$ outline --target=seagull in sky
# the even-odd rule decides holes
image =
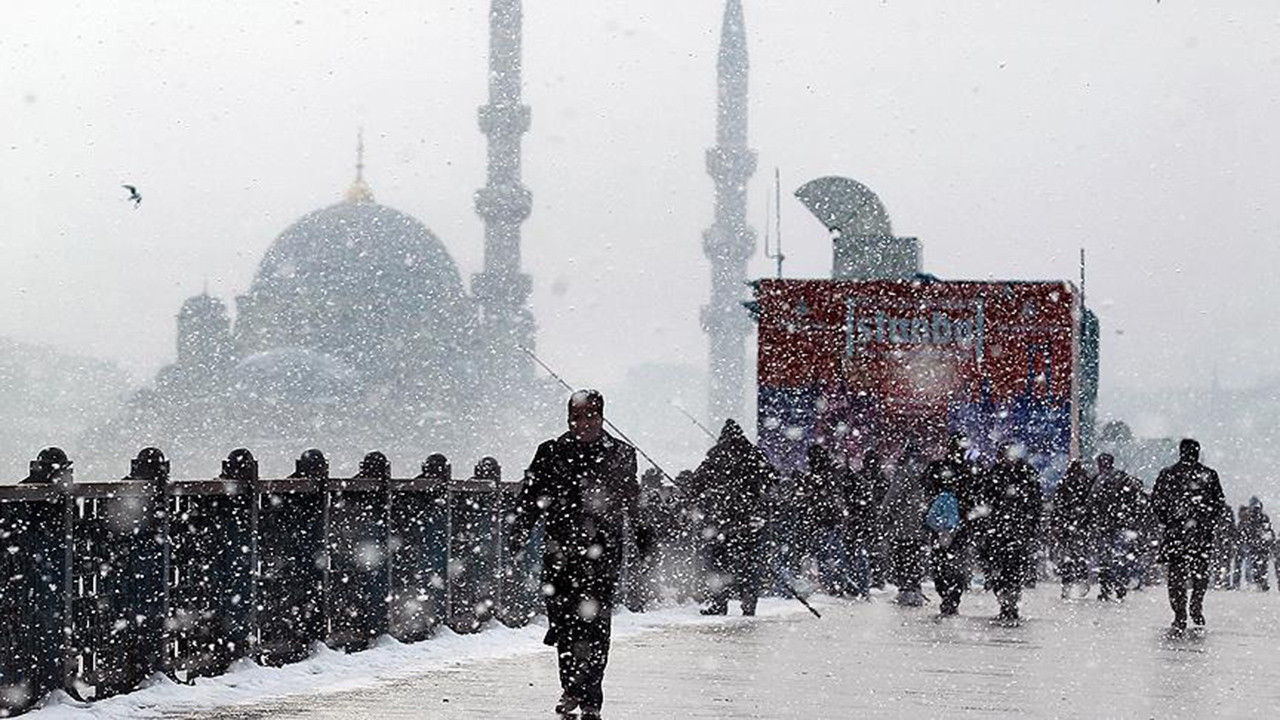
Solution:
[[[142,198],[142,197],[135,186],[127,184],[122,185],[122,187],[130,192],[129,197],[126,199],[135,203],[135,209],[139,208]]]

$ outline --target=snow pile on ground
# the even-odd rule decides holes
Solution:
[[[43,708],[25,716],[40,720],[67,718],[133,718],[153,716],[178,709],[195,713],[205,709],[261,702],[266,699],[291,695],[313,695],[349,690],[418,675],[443,667],[541,652],[552,652],[541,642],[546,630],[544,616],[525,628],[514,629],[495,624],[477,634],[459,635],[444,627],[432,639],[407,645],[384,635],[376,646],[359,653],[348,654],[319,645],[310,659],[279,668],[263,667],[243,659],[226,674],[212,678],[199,678],[192,684],[180,684],[159,673],[137,691],[91,703],[80,702],[60,691],[50,697]],[[675,625],[722,624],[752,621],[738,616],[703,617],[692,604],[638,614],[622,611],[614,616],[612,637],[619,639]],[[798,602],[769,597],[760,601],[757,614],[766,618],[807,612]]]

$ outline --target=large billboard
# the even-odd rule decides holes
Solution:
[[[975,449],[989,458],[1002,440],[1015,440],[1025,446],[1032,461],[1042,468],[1059,467],[1078,450],[1078,293],[1069,282],[982,282],[922,279],[897,281],[767,280],[757,283],[758,343],[758,424],[761,448],[777,466],[787,471],[804,467],[806,447],[819,441],[852,460],[873,447],[888,459],[911,443],[933,456],[952,432],[962,432],[973,441]]]

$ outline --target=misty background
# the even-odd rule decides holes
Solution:
[[[1274,469],[1280,460],[1280,347],[1271,279],[1280,260],[1280,209],[1271,199],[1280,183],[1280,7],[1265,0],[1232,2],[1228,9],[1187,2],[930,2],[835,0],[745,0],[751,67],[750,141],[761,167],[749,188],[751,218],[761,240],[773,167],[781,167],[787,276],[827,277],[832,255],[826,232],[789,194],[804,181],[831,173],[857,178],[881,195],[900,235],[921,238],[925,270],[946,278],[1078,280],[1080,247],[1088,252],[1087,296],[1102,322],[1100,421],[1121,418],[1144,436],[1198,435],[1235,503],[1254,493],[1280,501]],[[60,443],[73,457],[77,433],[173,359],[176,309],[203,288],[230,303],[246,289],[266,248],[294,218],[339,200],[354,176],[355,131],[365,128],[366,179],[379,202],[420,218],[446,244],[467,279],[482,266],[482,227],[471,197],[484,183],[485,141],[476,126],[476,107],[486,100],[488,2],[212,3],[33,3],[6,7],[0,33],[0,244],[0,477],[18,479],[40,446]],[[533,193],[534,212],[523,228],[524,270],[532,275],[540,354],[574,384],[599,386],[610,394],[610,414],[674,471],[693,462],[709,442],[652,388],[667,389],[694,415],[705,415],[706,339],[697,318],[709,295],[709,268],[700,243],[712,216],[712,184],[704,169],[704,150],[714,144],[715,62],[723,3],[719,0],[526,2],[524,6],[524,99],[534,118],[524,142],[524,181]],[[145,200],[135,211],[120,184],[136,184]],[[758,254],[751,267],[755,276],[772,275],[774,264]],[[354,467],[356,458],[334,458],[335,474]]]

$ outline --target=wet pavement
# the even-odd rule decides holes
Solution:
[[[1060,600],[1054,588],[1044,587],[1025,598],[1022,626],[1009,628],[991,622],[997,608],[990,594],[967,595],[959,618],[939,620],[935,605],[917,609],[898,608],[884,595],[868,603],[825,601],[821,620],[804,613],[674,626],[646,632],[615,642],[607,675],[605,717],[615,720],[634,718],[1041,717],[1132,718],[1275,717],[1280,713],[1280,596],[1255,592],[1215,592],[1207,600],[1208,630],[1170,638],[1163,587],[1134,594],[1123,604]],[[246,720],[262,718],[547,718],[558,695],[554,657],[549,649],[510,658],[462,663],[414,677],[338,693],[279,699],[213,711],[185,712],[172,707],[167,716]]]

